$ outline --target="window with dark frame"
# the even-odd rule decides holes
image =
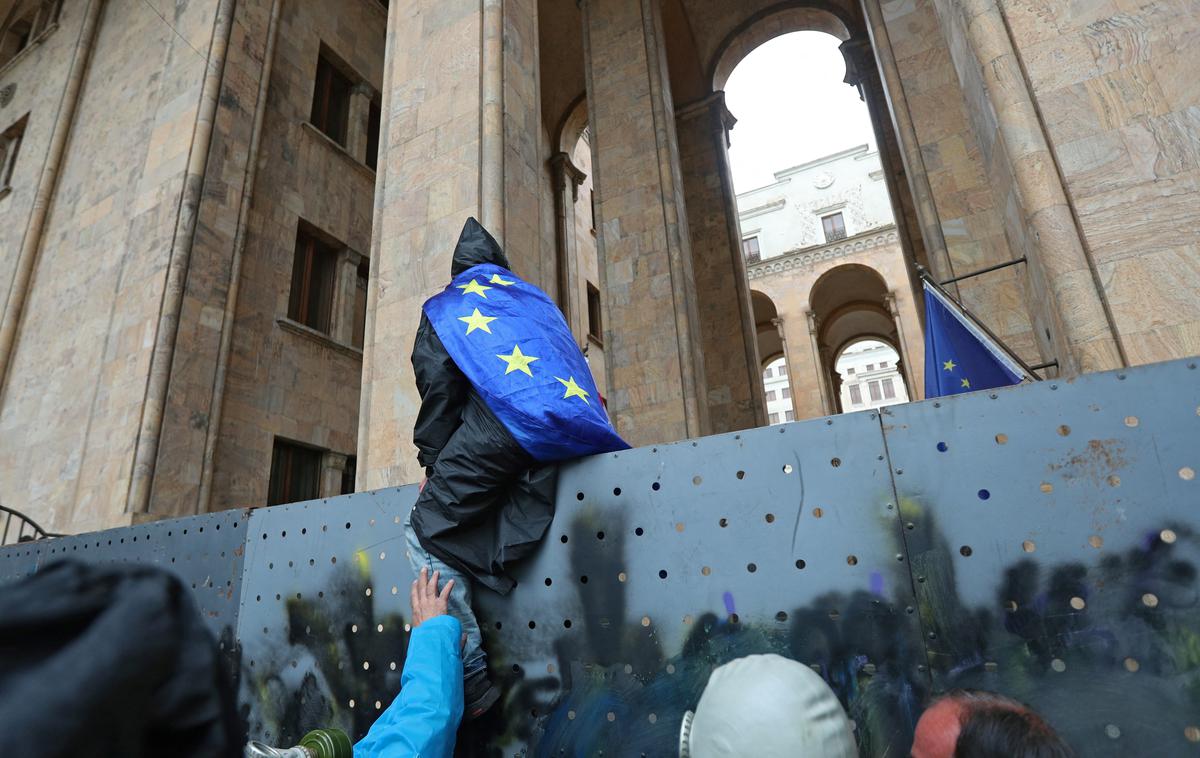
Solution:
[[[298,227],[294,257],[288,315],[289,319],[327,334],[331,332],[332,303],[337,264],[337,250],[327,242],[319,238],[312,227],[301,221]]]
[[[771,378],[774,374],[773,367],[768,366],[764,371],[764,378]]]
[[[863,401],[862,400],[861,390],[859,384],[849,385],[849,391],[852,405],[861,405]]]
[[[781,391],[781,399],[791,399],[790,387],[783,387]]]
[[[598,342],[602,342],[602,318],[600,294],[597,288],[591,283],[587,281],[588,335]]]
[[[364,258],[357,267],[353,323],[351,345],[360,349],[364,348],[365,332],[365,324],[367,308],[367,299],[369,276],[369,260]]]
[[[843,214],[839,212],[821,218],[826,242],[831,242],[843,239],[847,237]]]
[[[381,122],[381,107],[378,99],[371,99],[369,106],[369,113],[365,162],[372,169],[377,170]]]
[[[319,496],[319,486],[322,452],[316,449],[303,446],[276,437],[274,443],[268,491],[268,505],[277,505],[314,499]]]
[[[881,398],[879,382],[876,381],[868,382],[868,387],[870,398],[872,402],[878,402]]]
[[[357,461],[356,456],[348,456],[342,476],[340,491],[341,495],[351,494],[355,492],[355,486],[357,466]]]
[[[769,413],[769,424],[775,424],[779,423],[780,419],[778,413]]]
[[[310,123],[344,148],[347,143],[350,101],[353,82],[332,62],[330,53],[322,46],[316,72],[313,101]]]
[[[885,399],[894,399],[896,396],[893,380],[891,377],[882,379],[882,385],[883,395]]]
[[[25,0],[18,3],[10,12],[0,32],[0,66],[7,64],[29,46],[58,21],[62,5],[62,0]]]
[[[0,134],[0,192],[9,189],[28,120],[28,113],[18,121]]]
[[[795,413],[791,410],[787,410],[785,413],[785,420],[790,422],[795,420]]]
[[[742,247],[745,258],[748,263],[755,263],[761,261],[761,250],[758,236],[754,236],[743,239],[742,243]]]
[[[765,398],[767,402],[775,401],[777,398],[775,390],[770,390],[765,393]]]

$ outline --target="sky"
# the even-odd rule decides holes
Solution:
[[[860,100],[857,89],[842,82],[846,68],[838,47],[840,41],[831,35],[810,31],[781,35],[756,48],[736,66],[725,87],[726,105],[738,121],[730,135],[730,154],[735,190],[739,193],[771,183],[775,172],[860,144],[875,144],[874,136],[866,104]]]

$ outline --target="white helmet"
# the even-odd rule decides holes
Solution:
[[[742,657],[714,670],[695,710],[685,714],[680,734],[680,758],[720,758],[752,755],[756,758],[853,758],[858,754],[851,724],[834,693],[819,675],[802,663],[773,654]]]

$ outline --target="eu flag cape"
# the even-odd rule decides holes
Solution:
[[[541,290],[525,282],[504,267],[485,262],[458,273],[444,291],[425,302],[423,310],[450,356],[489,408],[530,456],[542,463],[629,448],[615,432],[602,405],[589,368],[557,306]]]
[[[928,282],[924,282],[924,295],[926,311],[925,350],[925,398],[931,398],[1017,384],[1025,380],[1027,375],[1014,359],[975,324],[951,301]]]

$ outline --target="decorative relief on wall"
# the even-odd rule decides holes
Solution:
[[[850,186],[837,191],[822,192],[810,198],[794,201],[794,207],[801,217],[796,230],[801,237],[794,242],[794,248],[803,248],[824,243],[825,240],[821,225],[820,216],[826,213],[840,211],[844,214],[845,226],[851,231],[870,227],[870,222],[866,217],[861,186]],[[814,181],[814,185],[823,178],[819,175]]]
[[[752,280],[779,273],[801,268],[832,259],[845,257],[868,249],[899,242],[899,236],[893,224],[834,244],[793,250],[780,256],[773,257],[747,267],[747,277]]]

